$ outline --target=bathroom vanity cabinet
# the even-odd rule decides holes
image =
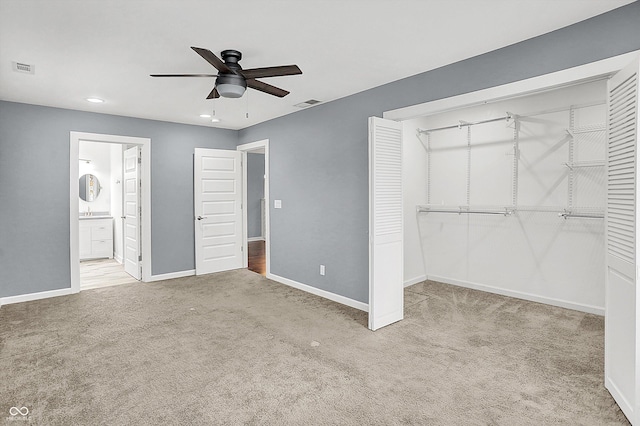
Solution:
[[[113,258],[113,219],[110,217],[106,218],[98,217],[81,217],[79,224],[79,256],[80,260],[103,258]]]

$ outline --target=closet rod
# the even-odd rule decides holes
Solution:
[[[605,215],[601,215],[591,214],[593,215],[585,214],[581,214],[563,213],[559,213],[558,216],[564,218],[564,219],[571,218],[577,218],[598,219],[603,219]]]
[[[484,120],[473,122],[468,122],[460,121],[459,125],[454,125],[436,128],[426,129],[417,129],[419,134],[429,133],[431,132],[450,129],[461,128],[465,126],[469,126],[493,122],[513,119],[513,114],[507,112],[507,116],[496,118]]]
[[[440,213],[471,214],[479,214],[502,215],[507,216],[513,214],[514,211],[506,209],[504,210],[468,210],[461,208],[457,210],[437,209],[427,207],[423,207],[417,206],[417,213]]]

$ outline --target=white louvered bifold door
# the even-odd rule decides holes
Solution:
[[[638,61],[612,76],[608,84],[607,204],[606,217],[606,287],[605,310],[605,385],[633,425],[639,421],[638,415],[640,355],[638,351],[638,293],[636,289],[638,272],[637,246],[638,240],[637,228],[638,218],[637,200],[638,126]]]
[[[369,237],[370,241],[369,260],[370,275],[369,280],[369,329],[375,330],[403,319],[403,263],[402,152],[402,123],[371,117],[369,121],[369,189],[370,193],[369,220]]]

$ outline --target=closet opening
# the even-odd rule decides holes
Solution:
[[[463,286],[597,314],[604,315],[604,216],[606,196],[606,77],[593,81],[403,121],[404,227],[405,277],[412,281],[430,280]]]
[[[403,127],[403,258],[405,287],[433,278],[453,284],[604,315],[604,207],[606,191],[604,173],[607,95],[607,79],[638,57],[638,51],[609,59],[501,86],[386,112],[383,118],[401,122]],[[600,264],[600,270],[589,276],[576,266],[584,264],[587,270],[596,270],[594,263]],[[586,280],[579,284],[576,273]]]

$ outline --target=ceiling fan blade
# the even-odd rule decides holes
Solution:
[[[239,70],[239,73],[247,79],[251,79],[260,78],[282,76],[303,74],[298,65],[287,65],[285,66],[281,66],[258,68]]]
[[[207,49],[195,47],[190,47],[203,58],[212,65],[219,71],[225,73],[236,73],[230,69],[226,64],[213,53]]]
[[[248,86],[254,89],[279,97],[283,97],[289,94],[290,92],[280,88],[271,85],[260,81],[251,79],[246,79],[247,86]]]
[[[216,99],[220,97],[220,96],[218,92],[216,87],[214,87],[212,91],[209,94],[206,99]]]
[[[217,75],[209,74],[152,74],[151,77],[217,77]]]

